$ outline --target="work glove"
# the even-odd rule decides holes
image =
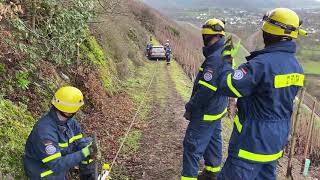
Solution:
[[[185,111],[184,115],[183,116],[185,119],[190,121],[191,117],[191,112],[189,111]]]
[[[92,157],[94,157],[96,155],[97,151],[97,149],[95,145],[94,146],[92,142],[90,143],[85,147],[81,150],[83,155],[85,155],[83,156],[87,158],[89,157],[93,159]]]
[[[232,36],[230,36],[225,40],[224,47],[224,48],[222,53],[223,59],[227,61],[231,64],[233,69],[234,69],[236,65],[235,61],[235,57],[237,56],[238,51],[240,47],[240,41],[238,42],[236,46],[235,47],[232,39]]]

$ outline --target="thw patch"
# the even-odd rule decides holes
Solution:
[[[57,150],[55,146],[53,145],[47,145],[45,148],[45,150],[48,155],[52,155],[56,153]]]
[[[211,72],[206,72],[204,75],[204,79],[205,81],[209,81],[212,80],[213,76]]]
[[[244,72],[240,70],[236,69],[238,70],[235,70],[233,77],[233,79],[237,80],[241,80],[244,76]]]

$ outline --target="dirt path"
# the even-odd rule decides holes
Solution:
[[[153,94],[153,107],[151,111],[151,117],[153,117],[149,122],[148,127],[143,132],[143,136],[141,142],[141,147],[136,159],[137,160],[135,169],[133,179],[150,180],[175,180],[179,179],[182,157],[182,143],[187,122],[183,119],[184,102],[173,85],[174,83],[170,78],[169,71],[170,67],[165,67],[164,62],[159,62],[160,65],[157,77],[153,86],[150,92]]]
[[[178,77],[181,73],[176,71],[173,66],[166,66],[165,62],[153,62],[152,67],[158,66],[158,70],[150,92],[151,110],[149,114],[149,118],[145,121],[146,126],[142,131],[142,137],[140,141],[140,146],[139,151],[124,164],[127,176],[120,179],[141,180],[179,180],[182,164],[182,154],[183,150],[182,143],[188,122],[183,117],[185,103],[181,95],[181,86],[183,89],[190,84],[180,83],[180,90],[177,80],[179,81],[182,77]],[[223,133],[222,131],[223,142],[224,160],[227,155],[227,149],[228,143],[233,126],[233,121],[225,118],[223,122]],[[282,180],[285,176],[286,164],[287,160],[285,157],[280,160],[278,168],[278,178]],[[294,162],[295,165],[294,178],[298,180],[303,179],[317,179],[315,178],[305,178],[299,174],[300,166],[298,162]]]

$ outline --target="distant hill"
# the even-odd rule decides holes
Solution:
[[[261,0],[240,0],[242,1],[236,0],[160,0],[162,1],[156,0],[144,0],[145,3],[149,5],[158,9],[175,8],[193,8],[216,7],[225,7],[234,8],[238,7],[247,8],[262,8],[283,7],[300,8],[305,7],[309,7],[320,6],[320,2],[316,0]]]

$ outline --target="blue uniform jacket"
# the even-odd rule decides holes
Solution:
[[[285,41],[267,47],[263,50],[254,52],[247,58],[248,62],[239,66],[237,70],[233,70],[230,64],[226,61],[221,73],[217,94],[225,95],[238,98],[237,104],[238,114],[235,119],[235,123],[229,147],[229,155],[233,157],[247,160],[251,162],[268,163],[276,160],[282,156],[284,146],[286,145],[291,123],[291,118],[293,110],[293,102],[301,86],[304,86],[304,73],[302,68],[295,56],[296,48],[295,42]]]
[[[165,54],[167,57],[170,56],[172,51],[170,47],[165,47]]]
[[[90,138],[83,138],[79,124],[73,118],[64,123],[60,122],[55,111],[53,108],[48,113],[37,122],[27,140],[26,144],[24,162],[26,174],[31,180],[44,179],[65,179],[66,172],[71,168],[79,164],[83,161],[84,165],[86,163],[86,159],[83,155],[81,151],[92,139]]]
[[[223,67],[223,61],[221,57],[221,53],[223,49],[224,39],[222,38],[213,45],[209,47],[203,47],[203,53],[206,59],[201,66],[198,74],[194,83],[193,91],[190,100],[186,105],[186,111],[191,112],[191,118],[200,118],[206,121],[212,121],[217,120],[224,116],[227,112],[227,108],[228,100],[226,96],[214,94],[217,90],[216,78],[219,71],[216,71]]]

